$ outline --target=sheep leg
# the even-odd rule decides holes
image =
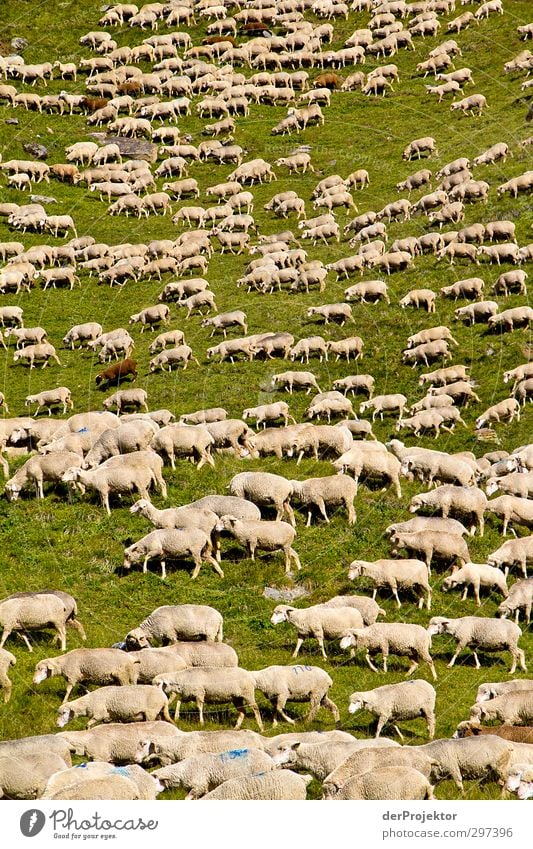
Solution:
[[[162,580],[166,580],[166,564],[165,559],[161,559],[161,578]]]
[[[297,657],[300,649],[304,641],[303,638],[298,637],[295,649],[292,655],[293,659]]]
[[[206,559],[213,567],[216,573],[222,578],[224,577],[224,573],[222,569],[216,559],[211,556],[212,555],[206,554],[208,555],[204,555],[204,559]]]
[[[179,698],[176,702],[176,705],[174,715],[174,722],[176,722],[179,718],[180,713],[181,701]]]
[[[410,677],[418,667],[419,665],[418,661],[413,661],[407,672],[405,677]]]
[[[378,672],[379,671],[377,667],[373,664],[370,657],[370,653],[367,651],[365,658],[369,666],[374,672]]]
[[[400,608],[401,608],[401,604],[396,587],[392,588],[392,593],[395,599],[396,599],[397,607]]]
[[[473,652],[476,668],[477,669],[481,668],[480,667],[480,665],[478,657],[477,652]]]
[[[67,682],[67,687],[62,703],[63,704],[68,701],[70,694],[73,689],[75,685],[75,683]]]
[[[4,648],[3,647],[7,639],[11,633],[12,629],[9,629],[5,626],[0,643],[0,648]]]
[[[286,705],[287,697],[286,695],[279,694],[276,699],[274,707],[277,712],[284,720],[290,724],[295,725],[295,720],[290,717],[285,713],[283,709]],[[308,717],[306,717],[307,722]]]
[[[323,634],[317,634],[316,637],[320,647],[322,655],[327,660],[327,656],[325,651]]]

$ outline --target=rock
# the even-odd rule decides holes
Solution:
[[[19,120],[15,118],[10,118],[5,120],[5,124],[10,125],[17,125],[19,124]]]
[[[272,587],[265,587],[263,593],[263,597],[283,602],[290,603],[295,600],[309,595],[309,592],[305,588],[301,587],[288,588],[280,589]]]
[[[27,39],[20,37],[14,37],[10,43],[11,47],[18,52],[23,51],[28,45]]]
[[[134,138],[126,138],[122,137],[106,136],[105,141],[106,144],[113,143],[117,144],[121,155],[132,158],[145,160],[149,162],[157,162],[158,147],[150,142]]]
[[[30,142],[23,145],[25,151],[33,156],[37,159],[45,159],[49,156],[49,152],[45,145],[34,142]]]
[[[57,203],[58,201],[54,197],[36,194],[29,195],[31,203],[40,203],[44,204]]]

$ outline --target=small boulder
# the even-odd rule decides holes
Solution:
[[[35,158],[38,159],[45,159],[49,156],[49,152],[45,145],[34,142],[30,142],[23,145],[24,150]]]

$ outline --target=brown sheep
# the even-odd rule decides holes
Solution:
[[[489,734],[490,735],[495,735],[512,742],[516,742],[533,744],[533,727],[529,726],[512,726],[508,725],[492,726],[482,726],[470,721],[464,721],[459,724],[453,736],[459,738]]]
[[[136,363],[134,360],[127,358],[112,365],[97,375],[95,379],[96,384],[99,385],[105,383],[119,383],[128,375],[132,375],[134,379],[137,375]]]
[[[330,72],[324,73],[318,75],[313,82],[313,88],[320,88],[324,87],[333,90],[339,87],[341,80],[338,74]]]

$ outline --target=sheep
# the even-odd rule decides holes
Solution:
[[[256,521],[248,520],[244,522],[230,515],[226,515],[221,518],[216,528],[220,532],[228,532],[239,542],[245,546],[247,554],[251,559],[255,561],[255,550],[261,550],[272,551],[283,550],[285,557],[285,573],[290,575],[291,558],[295,562],[297,569],[301,570],[301,563],[298,555],[291,546],[296,534],[293,526],[286,522],[278,521]]]
[[[62,728],[73,719],[80,717],[88,717],[87,729],[91,728],[99,722],[131,722],[154,721],[161,717],[168,722],[172,722],[168,709],[168,700],[166,696],[158,686],[133,684],[121,686],[106,686],[70,702],[64,702],[58,710],[57,726]]]
[[[394,547],[392,555],[397,556],[400,549],[404,549],[415,554],[422,553],[429,570],[434,556],[440,559],[453,560],[459,560],[463,565],[471,561],[467,546],[461,536],[447,535],[428,530],[420,532],[406,534],[396,531],[390,539]]]
[[[487,510],[503,519],[503,535],[506,536],[509,523],[511,522],[531,528],[533,528],[533,506],[529,500],[511,495],[504,495],[490,500],[487,504]]]
[[[120,390],[107,397],[102,403],[105,410],[110,410],[111,407],[116,406],[118,415],[127,407],[132,407],[136,409],[144,409],[148,412],[147,398],[148,396],[146,391],[142,389],[135,389],[131,390]]]
[[[0,323],[3,328],[7,325],[15,325],[21,327],[23,326],[23,309],[20,307],[11,306],[13,307],[0,307]]]
[[[13,756],[7,755],[0,757],[0,794],[5,799],[18,799],[25,800],[41,798],[49,779],[53,774],[66,768],[66,762],[60,755],[50,751],[33,752],[31,753],[21,753]]]
[[[19,632],[29,651],[33,649],[24,631],[36,630],[51,627],[56,631],[61,644],[61,650],[66,652],[66,625],[68,620],[72,618],[73,609],[63,599],[52,591],[33,593],[14,594],[0,601],[0,624],[4,628],[0,642],[0,648],[3,648],[7,639],[12,632]],[[76,619],[76,627],[82,628]]]
[[[255,698],[255,683],[254,674],[239,667],[222,669],[204,668],[192,668],[172,673],[165,673],[154,678],[154,683],[162,691],[166,690],[172,696],[177,696],[174,721],[179,720],[181,701],[195,701],[199,714],[199,724],[204,725],[203,707],[205,703],[223,704],[232,701],[238,712],[238,718],[234,727],[237,731],[241,726],[245,716],[244,705],[248,705],[252,711],[260,731],[263,731],[263,724]]]
[[[526,282],[527,276],[526,272],[521,269],[514,269],[514,270],[500,274],[494,284],[494,293],[506,296],[513,292],[521,294],[527,295],[527,291]],[[494,315],[497,311],[495,309]]]
[[[463,779],[474,780],[478,782],[491,780],[503,783],[513,756],[514,749],[511,743],[496,736],[488,736],[483,738],[469,737],[462,739],[439,739],[418,747],[419,754],[426,754],[433,762],[432,777],[436,782],[452,779],[460,792],[464,793]]]
[[[375,599],[378,587],[386,587],[391,591],[399,609],[401,604],[398,594],[398,588],[418,590],[419,595],[418,608],[422,609],[424,602],[424,595],[426,595],[426,607],[430,611],[432,590],[429,584],[429,573],[426,564],[418,560],[392,560],[383,559],[371,562],[356,559],[349,564],[348,579],[353,580],[357,577],[367,577],[374,583],[373,599]]]
[[[138,765],[130,764],[125,767],[117,767],[102,760],[85,764],[82,770],[77,767],[62,770],[51,776],[40,798],[45,799],[96,799],[104,797],[110,799],[135,799],[154,800],[161,789],[156,780]]]
[[[491,495],[499,490],[504,494],[508,494],[526,499],[533,495],[533,474],[530,472],[513,472],[501,477],[490,477],[486,485],[486,489],[487,495]]]
[[[375,736],[379,738],[381,732],[388,722],[395,723],[400,720],[414,719],[421,716],[426,720],[428,738],[433,739],[435,731],[435,710],[436,692],[433,686],[422,680],[417,680],[382,686],[366,692],[353,692],[350,697],[349,711],[352,715],[360,710],[367,710],[376,715],[378,719]],[[394,727],[402,740],[403,738],[398,727],[394,723]]]
[[[395,799],[434,799],[433,788],[426,777],[416,769],[404,766],[392,766],[374,769],[348,779],[333,798],[338,799],[374,800]]]
[[[286,512],[291,525],[295,528],[295,520],[293,511],[289,503],[292,487],[289,481],[281,476],[263,472],[245,472],[236,475],[232,478],[228,487],[230,495],[248,499],[259,506],[268,506],[273,505],[276,509],[276,521],[280,521]]]
[[[488,564],[494,566],[505,566],[504,573],[507,576],[511,566],[517,565],[521,568],[524,578],[527,579],[527,564],[533,561],[533,536],[529,536],[508,541],[504,543],[495,551],[488,555],[487,560]]]
[[[381,742],[381,738],[377,738],[362,750],[356,749],[351,753],[328,775],[324,778],[323,789],[323,799],[352,798],[354,779],[363,779],[365,772],[367,776],[374,775],[376,771],[381,774],[389,767],[397,768],[401,767],[421,773],[426,779],[430,777],[432,766],[431,759],[416,747],[374,747],[375,743]],[[354,694],[371,696],[381,690],[386,691],[384,686],[364,694]],[[427,683],[423,682],[405,682],[414,689],[415,685]],[[403,696],[409,702],[412,697],[408,691]],[[394,687],[405,687],[406,684],[390,685],[390,691]],[[431,701],[431,694],[426,694],[426,700]],[[400,709],[405,710],[405,702],[403,702]],[[420,697],[425,697],[422,690]],[[364,709],[371,709],[365,704]],[[385,700],[388,696],[384,691]],[[427,704],[421,708],[428,708]]]
[[[462,536],[467,534],[467,528],[455,519],[445,519],[434,517],[419,517],[403,522],[394,523],[388,526],[385,531],[385,535],[390,538],[396,532],[410,533],[427,530],[432,531]]]
[[[422,153],[433,153],[438,157],[438,153],[435,139],[428,137],[423,137],[425,138],[416,139],[409,143],[403,152],[402,157],[403,160],[410,160],[415,156],[420,159]]]
[[[223,617],[216,609],[203,605],[186,605],[169,605],[160,607],[153,611],[139,626],[128,633],[125,639],[128,650],[136,650],[150,647],[153,642],[165,645],[183,640],[203,639],[211,642],[216,641],[221,642],[223,638]]]
[[[382,422],[384,412],[388,413],[398,411],[400,418],[407,403],[407,397],[401,394],[393,394],[391,395],[381,395],[375,396],[364,402],[360,406],[361,415],[371,408],[372,412],[372,422],[374,422],[378,413]]]
[[[315,417],[318,419],[325,415],[329,424],[333,415],[356,417],[351,403],[348,398],[342,396],[339,398],[321,398],[317,400],[313,400],[306,411],[306,417],[310,419]],[[339,349],[348,351],[348,347],[345,343],[351,346],[355,340],[351,339],[349,340],[343,340],[339,345]],[[336,350],[332,347],[334,343],[327,342],[330,350]],[[360,342],[359,337],[354,337]],[[337,354],[338,360],[341,354]],[[355,359],[359,358],[356,355]]]
[[[356,521],[356,514],[354,506],[354,500],[357,493],[357,484],[353,479],[347,476],[333,476],[310,478],[303,481],[291,480],[292,490],[291,498],[295,498],[307,508],[307,527],[311,526],[312,514],[312,508],[316,507],[323,518],[329,524],[326,506],[343,506],[347,513],[349,525],[353,525]]]
[[[137,683],[138,668],[135,663],[135,659],[118,649],[110,648],[101,648],[89,649],[84,648],[73,650],[62,656],[41,660],[36,666],[33,678],[33,684],[39,684],[50,677],[61,676],[67,681],[67,686],[62,703],[68,701],[70,694],[77,684],[84,683],[95,684],[101,686],[109,684],[128,685]]]
[[[354,321],[351,308],[347,303],[339,303],[337,304],[328,304],[316,307],[310,307],[307,311],[307,317],[310,318],[316,315],[322,317],[327,325],[331,321],[340,322],[340,326],[344,326],[347,321]]]
[[[452,738],[459,739],[464,737],[479,736],[488,734],[497,736],[509,741],[521,744],[530,744],[533,740],[533,732],[531,727],[525,726],[512,726],[508,725],[492,726],[481,726],[477,722],[468,720],[460,722]]]
[[[289,408],[286,402],[277,402],[272,404],[262,405],[252,408],[248,408],[243,411],[242,418],[244,420],[255,418],[257,429],[262,423],[265,430],[266,423],[272,421],[283,418],[284,427],[287,427],[290,419],[295,424],[296,422],[289,412]]]
[[[472,535],[478,525],[480,537],[484,535],[484,513],[487,508],[487,499],[484,493],[476,487],[471,487],[448,485],[442,485],[431,491],[413,496],[409,508],[409,513],[416,513],[422,508],[428,507],[434,509],[446,519],[450,516],[465,516],[470,519]]]
[[[435,312],[435,305],[436,295],[432,290],[426,289],[416,289],[409,292],[399,301],[400,305],[403,309],[407,306],[413,306],[418,309],[423,306],[427,312]]]
[[[226,781],[214,790],[203,796],[201,800],[285,800],[298,801],[306,799],[307,786],[311,780],[311,776],[298,774],[289,770],[273,770],[262,774],[237,778]]]
[[[272,702],[272,706],[276,713],[284,720],[294,725],[295,721],[284,712],[287,701],[310,702],[310,709],[304,721],[309,722],[314,720],[321,705],[331,712],[336,722],[341,718],[337,707],[327,694],[333,682],[329,675],[319,667],[293,665],[291,666],[272,666],[252,672],[255,679],[255,687],[259,690]],[[277,719],[275,714],[272,725],[277,726]]]
[[[246,335],[247,331],[246,314],[240,310],[236,310],[230,312],[222,313],[212,318],[206,318],[201,323],[201,327],[212,327],[211,338],[217,330],[222,330],[225,339],[227,335],[225,330],[229,327],[234,326],[240,326]]]
[[[83,347],[84,343],[97,339],[102,333],[102,326],[96,322],[90,322],[72,326],[63,339],[63,342],[66,346],[70,345],[71,349],[75,351],[75,343],[80,341],[80,347]]]
[[[397,497],[401,499],[401,488],[399,477],[401,465],[397,458],[387,452],[386,448],[380,443],[373,444],[359,443],[333,461],[333,465],[339,474],[350,473],[358,483],[360,477],[384,479],[385,486],[394,485]]]
[[[477,606],[481,606],[479,594],[480,587],[487,587],[499,590],[506,599],[508,596],[508,592],[505,575],[499,569],[489,565],[483,564],[468,563],[461,568],[453,572],[451,576],[447,577],[442,584],[443,591],[459,587],[464,586],[464,591],[462,597],[463,602],[467,597],[469,587],[472,586]]]
[[[326,608],[319,605],[302,609],[297,609],[288,605],[277,605],[269,621],[275,625],[286,621],[296,628],[298,636],[296,646],[291,657],[296,658],[306,637],[314,637],[319,644],[323,658],[327,659],[324,644],[324,639],[331,640],[345,635],[349,629],[363,628],[363,621],[360,612],[354,608]]]
[[[164,373],[166,365],[170,373],[173,365],[179,365],[183,364],[183,370],[185,371],[189,362],[192,361],[199,365],[198,359],[194,357],[190,346],[185,344],[172,348],[166,348],[160,353],[150,360],[149,366],[150,372],[155,372],[160,368]]]
[[[162,304],[155,306],[146,308],[139,312],[130,316],[129,324],[137,323],[141,323],[141,332],[142,334],[148,325],[153,332],[155,325],[161,323],[168,324],[170,317],[170,311],[168,306]]]
[[[374,672],[378,671],[377,667],[372,663],[371,656],[381,653],[383,657],[383,670],[387,672],[389,653],[408,657],[413,661],[406,674],[407,678],[416,670],[421,662],[428,663],[433,679],[437,679],[435,667],[429,651],[431,640],[427,631],[421,626],[409,623],[396,623],[377,623],[362,629],[352,629],[341,639],[340,646],[343,650],[350,648],[352,656],[355,650],[365,649],[366,653],[366,660],[369,666]]]
[[[147,573],[147,564],[149,559],[159,559],[161,567],[161,579],[166,580],[166,558],[176,559],[189,555],[194,559],[195,567],[190,578],[197,579],[203,560],[209,562],[221,578],[225,575],[216,560],[211,554],[211,544],[208,536],[204,530],[192,527],[176,529],[158,529],[146,535],[124,550],[124,560],[121,568],[126,569],[143,560],[143,573]]]
[[[479,429],[495,422],[506,420],[510,423],[516,418],[520,422],[520,403],[514,398],[508,398],[486,409],[484,413],[479,416],[476,420],[476,429]]]
[[[497,611],[504,619],[510,614],[515,613],[515,623],[518,624],[520,610],[524,608],[524,614],[527,624],[530,622],[531,610],[533,603],[533,578],[526,579],[517,581],[512,585],[508,596],[499,606]]]
[[[533,717],[533,690],[520,690],[513,692],[508,692],[503,695],[496,696],[488,701],[478,702],[470,709],[470,720],[479,724],[482,720],[491,721],[496,720],[507,725],[531,725]]]
[[[423,364],[427,367],[431,361],[442,358],[443,362],[453,357],[449,349],[447,341],[443,339],[439,339],[412,347],[407,349],[402,352],[402,363],[409,364],[413,367]]]
[[[98,387],[103,384],[120,383],[126,376],[130,375],[135,379],[137,376],[137,363],[129,357],[110,366],[96,376],[95,382]]]
[[[476,668],[480,669],[480,665],[476,649],[492,652],[507,650],[511,653],[512,663],[510,674],[515,672],[517,660],[523,670],[527,671],[524,652],[518,647],[517,642],[522,633],[520,628],[512,622],[505,620],[469,616],[456,619],[450,619],[446,617],[434,617],[429,621],[428,634],[449,634],[457,640],[457,648],[451,660],[448,664],[448,668],[452,667],[462,649],[468,646],[472,646]]]
[[[155,770],[151,775],[166,788],[173,788],[182,787],[188,790],[187,799],[198,799],[227,781],[249,775],[263,774],[275,769],[275,764],[268,754],[259,749],[249,748],[241,748],[219,753],[207,753],[194,755],[182,761],[178,764],[174,764]]]
[[[144,450],[148,448],[153,439],[158,427],[150,421],[137,420],[125,424],[121,424],[117,427],[104,430],[96,440],[85,458],[83,466],[86,469],[93,469],[110,457]]]
[[[488,701],[498,696],[502,696],[508,693],[518,691],[529,690],[533,690],[533,680],[529,679],[516,679],[506,682],[486,682],[479,685],[476,695],[476,703]]]
[[[76,483],[99,493],[102,508],[111,516],[109,497],[111,493],[138,492],[141,498],[148,498],[148,488],[153,485],[157,486],[166,498],[166,485],[162,476],[162,461],[153,451],[138,451],[111,457],[95,469],[85,470],[76,465],[66,470],[62,476],[61,480],[66,483]]]
[[[25,487],[29,484],[33,484],[36,498],[44,499],[44,481],[58,483],[62,481],[62,477],[66,471],[74,465],[78,464],[80,459],[78,455],[68,450],[57,454],[35,455],[28,460],[17,471],[15,475],[6,482],[5,490],[8,501],[16,501]]]
[[[349,757],[357,752],[366,752],[370,749],[395,749],[400,748],[398,744],[386,738],[381,738],[377,740],[357,739],[353,738],[346,740],[327,740],[320,738],[315,742],[307,735],[279,735],[280,741],[273,752],[269,746],[275,764],[284,768],[291,767],[305,770],[311,772],[319,781],[323,781]]]
[[[12,688],[12,684],[8,676],[9,667],[16,664],[16,657],[5,649],[0,649],[0,688],[3,692],[3,700],[5,705],[10,700]],[[1,749],[0,751],[0,758],[1,756]]]
[[[333,390],[342,390],[346,395],[351,391],[354,395],[360,391],[362,392],[366,392],[369,398],[372,398],[375,384],[374,376],[362,374],[364,375],[350,375],[334,381],[333,386]]]
[[[48,415],[51,416],[53,406],[63,405],[63,415],[65,415],[68,409],[72,409],[74,405],[71,398],[71,390],[66,387],[58,387],[57,389],[44,391],[35,395],[28,395],[25,399],[25,406],[29,406],[32,404],[37,404],[37,408],[34,414],[36,417],[41,407],[46,407],[48,410]]]
[[[474,114],[474,110],[477,110],[478,117],[482,114],[483,110],[488,107],[486,98],[480,94],[474,94],[452,104],[450,108],[451,111],[460,110],[465,114]]]
[[[13,357],[13,362],[24,361],[29,361],[30,366],[30,370],[34,368],[35,361],[44,361],[42,366],[43,370],[49,364],[49,360],[53,358],[60,366],[61,363],[54,347],[49,343],[40,343],[42,344],[29,345],[24,348],[15,351]]]

